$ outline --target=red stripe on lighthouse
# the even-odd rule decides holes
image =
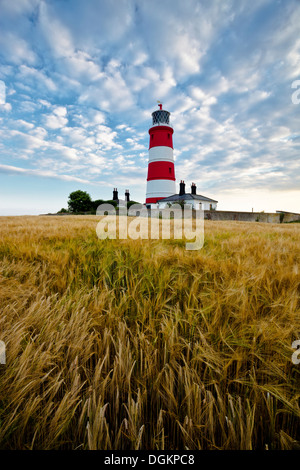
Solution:
[[[154,198],[146,198],[146,203],[155,203],[159,200],[164,199],[164,197],[156,197]]]
[[[148,168],[148,170],[147,181],[157,179],[163,179],[174,180],[175,182],[175,178],[174,163],[170,162],[158,161],[157,162],[153,162],[149,163]]]
[[[173,148],[173,143],[172,138],[173,130],[171,127],[165,126],[156,126],[158,127],[153,127],[149,129],[150,140],[149,149],[156,146],[165,146]]]

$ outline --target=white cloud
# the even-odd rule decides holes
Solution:
[[[122,149],[122,145],[119,144],[115,142],[115,138],[117,137],[117,133],[107,126],[101,125],[97,125],[99,126],[96,126],[95,136],[95,140],[97,144],[98,144],[100,149],[109,150],[113,148],[120,149]]]
[[[73,181],[88,184],[94,184],[90,181],[85,179],[70,175],[58,174],[50,170],[30,169],[23,168],[17,167],[10,165],[6,165],[0,164],[0,172],[10,174],[21,174],[31,176],[46,177],[58,179],[66,181]]]
[[[296,40],[298,41],[295,41],[294,45],[290,51],[287,56],[287,60],[289,61],[291,67],[291,71],[289,75],[290,78],[298,77],[300,74],[300,39]]]
[[[19,70],[20,71],[19,76],[21,80],[25,80],[28,83],[32,84],[32,86],[45,86],[51,91],[56,91],[57,87],[53,80],[47,76],[44,72],[35,68],[27,66],[28,65],[20,65]]]
[[[51,107],[51,103],[50,102],[46,100],[40,99],[39,102],[42,106],[44,106],[48,108]]]
[[[64,127],[68,122],[68,118],[66,117],[67,113],[67,109],[65,107],[61,106],[55,106],[51,115],[45,115],[45,126],[50,129],[58,129]]]
[[[280,127],[275,127],[272,129],[272,133],[270,136],[270,141],[275,141],[286,140],[291,134],[291,133],[290,129],[284,126],[278,126]]]
[[[12,109],[12,105],[10,103],[6,102],[7,103],[1,104],[1,106],[0,110],[5,110],[3,111],[10,112]]]
[[[96,106],[105,111],[121,112],[131,108],[134,103],[132,94],[121,74],[120,70],[116,69],[112,69],[111,64],[109,64],[108,69],[99,81],[95,84],[85,88],[79,99],[80,104],[96,105]]]
[[[98,64],[95,63],[91,56],[87,53],[83,51],[73,51],[69,56],[65,57],[64,64],[64,72],[78,79],[90,81],[95,81],[101,78],[103,74]]]
[[[46,40],[54,55],[57,59],[70,56],[74,51],[72,35],[66,26],[56,17],[52,14],[49,13],[49,6],[46,2],[42,1],[39,5],[39,26],[42,34]]]
[[[105,115],[104,113],[92,108],[89,108],[85,109],[85,114],[77,114],[76,111],[72,118],[76,120],[77,124],[85,128],[88,128],[96,126],[100,124],[105,124]]]
[[[80,156],[79,157],[78,152],[76,149],[68,147],[59,143],[55,142],[51,142],[49,145],[49,147],[51,150],[55,150],[55,152],[59,152],[61,156],[67,159],[72,161],[76,161],[79,160]]]
[[[21,119],[17,120],[15,122],[16,126],[17,125],[28,130],[34,128],[34,124],[31,123]]]
[[[0,47],[1,55],[5,57],[6,61],[10,64],[24,64],[24,62],[31,64],[35,64],[37,60],[36,54],[32,50],[25,39],[18,37],[14,32],[10,31],[2,31],[0,37]]]
[[[53,111],[54,114],[58,116],[63,117],[67,115],[67,108],[63,106],[56,106]]]
[[[15,144],[22,148],[23,152],[30,151],[42,148],[46,148],[48,144],[47,143],[44,139],[45,135],[41,134],[37,130],[36,135],[32,135],[28,132],[24,132],[17,130],[11,130],[8,135],[8,137],[13,137],[14,139]]]
[[[144,145],[140,144],[136,141],[136,139],[131,138],[127,138],[126,141],[131,147],[131,149],[135,151],[136,150],[143,150],[145,148]]]

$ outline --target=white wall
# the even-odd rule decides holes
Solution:
[[[205,210],[210,210],[210,205],[212,205],[212,209],[215,210],[216,210],[217,206],[217,203],[211,203],[199,200],[193,200],[186,202],[186,205],[192,205],[193,209],[198,210],[200,209]],[[158,202],[159,208],[162,209],[167,208],[169,207],[167,202],[165,202],[161,201],[163,202]]]

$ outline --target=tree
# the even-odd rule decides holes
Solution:
[[[92,201],[92,208],[94,213],[95,211],[95,215],[98,207],[99,206],[105,203],[105,201],[101,199],[97,199],[99,200]]]
[[[142,204],[135,201],[130,201],[128,202],[127,203],[127,209],[128,209],[133,205],[138,204]]]
[[[92,201],[90,196],[87,192],[79,190],[70,193],[68,201],[68,207],[71,212],[76,213],[83,212],[87,212],[91,210],[92,208]]]

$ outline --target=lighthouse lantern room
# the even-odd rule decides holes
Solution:
[[[173,129],[170,123],[170,113],[162,108],[162,104],[159,104],[159,110],[152,112],[152,125],[149,130],[150,141],[149,142],[149,156],[147,180],[146,201],[146,206],[149,208],[157,207],[157,202],[162,199],[175,194],[176,190],[175,185],[175,173],[173,153]]]

